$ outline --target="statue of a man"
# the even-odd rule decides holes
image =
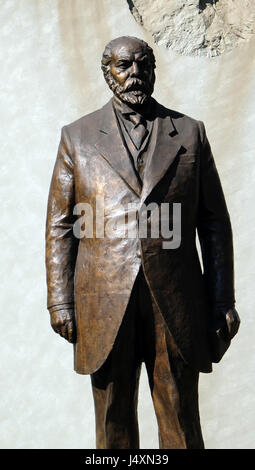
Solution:
[[[159,446],[164,449],[204,448],[198,406],[198,372],[212,372],[212,361],[218,361],[238,329],[240,320],[234,306],[232,234],[229,216],[220,182],[203,124],[183,114],[166,108],[151,97],[155,79],[155,60],[152,49],[143,41],[134,37],[120,37],[110,42],[103,53],[102,68],[106,81],[113,92],[113,98],[102,108],[64,127],[52,179],[48,204],[46,256],[49,310],[53,329],[74,345],[75,372],[91,375],[96,418],[96,440],[98,449],[139,449],[137,413],[138,386],[141,364],[145,363],[159,430]],[[203,275],[195,243],[196,229],[200,240],[203,263]],[[147,226],[146,232],[140,230],[142,214]],[[181,231],[175,238],[176,223]]]

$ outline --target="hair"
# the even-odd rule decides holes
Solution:
[[[148,56],[151,65],[154,70],[156,68],[155,61],[155,57],[152,49],[146,42],[141,39],[135,37],[129,36],[123,36],[115,39],[109,42],[106,46],[102,56],[101,64],[101,68],[103,72],[105,79],[107,80],[109,75],[108,72],[109,72],[110,64],[112,58],[112,54],[113,48],[116,44],[122,40],[129,39],[133,39],[137,41],[141,44]]]

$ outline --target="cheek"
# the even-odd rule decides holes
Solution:
[[[126,80],[128,76],[128,73],[126,72],[120,72],[113,67],[112,66],[111,71],[112,75],[115,80],[120,84],[123,85]]]

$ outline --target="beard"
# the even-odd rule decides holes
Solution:
[[[142,105],[148,100],[151,95],[153,91],[154,85],[154,77],[148,84],[142,80],[138,78],[131,78],[127,79],[124,85],[119,84],[114,78],[109,70],[108,71],[105,76],[105,78],[109,87],[118,98],[122,101],[128,104],[133,105]]]

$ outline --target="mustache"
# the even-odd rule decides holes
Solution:
[[[109,67],[104,75],[107,83],[109,87],[115,95],[119,97],[122,101],[133,104],[143,104],[146,100],[152,94],[154,86],[155,75],[151,80],[145,81],[140,78],[136,77],[129,77],[122,86],[111,74],[110,68]]]
[[[136,90],[147,91],[147,87],[145,82],[142,80],[138,78],[131,78],[127,80],[123,88],[123,90],[124,92]]]

